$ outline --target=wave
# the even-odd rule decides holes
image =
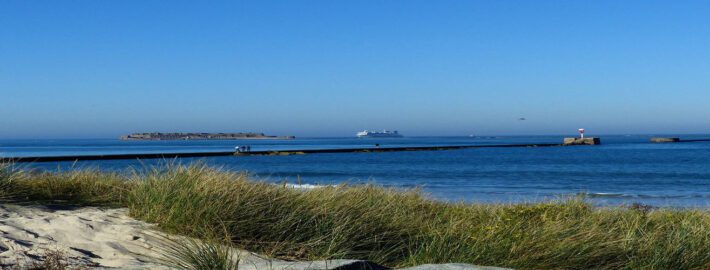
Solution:
[[[329,185],[323,185],[305,184],[291,184],[287,183],[283,185],[286,187],[296,189],[312,189],[326,187],[331,186]]]

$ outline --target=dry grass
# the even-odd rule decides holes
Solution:
[[[68,256],[63,252],[59,250],[44,250],[43,254],[40,255],[40,259],[35,261],[20,262],[8,268],[14,270],[85,270],[89,269],[89,266],[80,264],[72,264]]]
[[[510,205],[452,204],[428,200],[417,191],[404,192],[373,186],[339,186],[304,190],[250,181],[245,174],[226,172],[200,165],[156,169],[152,171],[127,175],[109,174],[93,171],[35,174],[9,173],[0,180],[10,186],[8,197],[20,198],[24,201],[60,201],[80,205],[119,205],[127,207],[135,218],[158,224],[164,231],[208,239],[225,239],[239,247],[277,257],[294,259],[353,258],[370,260],[390,266],[406,266],[419,264],[456,262],[530,269],[710,269],[710,212],[706,209],[649,209],[641,207],[595,208],[579,198],[555,202]],[[12,195],[16,191],[22,191],[22,196]]]

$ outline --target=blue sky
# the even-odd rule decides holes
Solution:
[[[295,136],[350,136],[362,129],[397,129],[408,135],[528,134],[573,133],[582,126],[591,134],[662,133],[710,133],[710,1],[245,1],[23,1],[0,2],[0,138],[98,138],[143,131],[253,131]]]

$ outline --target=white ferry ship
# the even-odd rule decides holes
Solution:
[[[403,137],[402,135],[397,132],[399,131],[391,131],[383,130],[382,132],[372,131],[364,130],[366,131],[359,132],[356,134],[358,138],[398,138]]]

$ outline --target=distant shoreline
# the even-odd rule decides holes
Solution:
[[[252,139],[261,140],[282,140],[295,139],[295,136],[276,136],[266,135],[262,133],[188,133],[163,133],[155,132],[153,133],[134,133],[120,137],[121,140],[254,140]]]

